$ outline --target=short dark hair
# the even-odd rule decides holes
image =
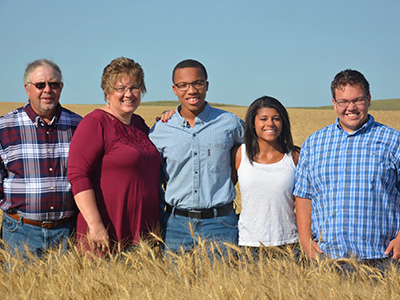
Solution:
[[[294,146],[292,137],[291,130],[290,122],[288,113],[285,107],[276,99],[268,96],[264,96],[257,99],[250,105],[246,114],[245,120],[244,137],[244,141],[246,148],[246,154],[252,163],[259,152],[258,138],[254,126],[255,122],[255,118],[257,114],[259,109],[266,108],[273,108],[277,110],[282,120],[283,125],[281,134],[278,138],[278,141],[280,144],[284,153],[294,152],[299,150],[299,147]]]
[[[362,90],[363,91],[365,96],[369,96],[370,94],[370,86],[363,74],[356,70],[346,69],[346,70],[339,72],[334,78],[334,79],[331,84],[331,91],[333,99],[336,99],[336,89],[340,89],[343,88],[348,85],[353,86],[359,86]]]
[[[174,80],[174,76],[177,69],[190,68],[196,68],[200,69],[203,73],[204,77],[204,80],[207,80],[208,77],[206,69],[203,64],[198,61],[191,59],[187,59],[178,63],[173,70],[172,77],[172,82],[175,83]]]

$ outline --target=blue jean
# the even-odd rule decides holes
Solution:
[[[26,246],[30,253],[40,258],[44,251],[53,247],[59,247],[60,245],[63,252],[68,248],[68,239],[75,228],[75,223],[73,218],[57,227],[52,229],[48,229],[22,223],[21,221],[17,221],[10,217],[4,212],[1,231],[1,236],[3,240],[8,247],[4,247],[12,254],[15,255],[17,250],[25,261],[27,259]]]
[[[181,252],[181,248],[185,251],[190,251],[197,245],[199,237],[206,242],[216,242],[221,248],[223,252],[226,248],[223,243],[237,244],[238,240],[238,218],[234,210],[230,214],[223,216],[219,216],[215,218],[205,219],[196,219],[177,215],[173,215],[167,212],[163,211],[161,220],[163,229],[163,236],[165,244],[165,251]],[[192,234],[190,227],[192,227],[193,235]]]

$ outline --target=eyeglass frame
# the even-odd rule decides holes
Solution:
[[[363,95],[365,96],[354,98],[353,100],[349,100],[339,99],[339,101],[336,99],[334,99],[336,103],[337,103],[339,107],[346,108],[352,103],[356,106],[358,107],[364,105],[365,105],[366,100],[368,99],[368,95]],[[345,101],[343,102],[338,102],[340,101]]]
[[[128,90],[133,94],[135,94],[141,92],[141,86],[137,86],[133,85],[129,87],[125,87],[113,88],[117,93],[121,94],[125,94]],[[131,91],[135,89],[137,91]]]
[[[49,86],[49,88],[53,90],[57,90],[61,88],[63,86],[63,82],[60,82],[57,81],[53,82],[38,82],[34,83],[32,82],[27,82],[27,84],[29,84],[34,85],[37,90],[43,90],[47,87],[45,86]],[[55,88],[51,87],[51,84],[58,84],[59,86]],[[38,85],[40,84],[44,84],[46,85],[42,88],[39,88]]]
[[[201,79],[202,80],[197,80],[190,83],[184,82],[180,82],[176,84],[173,85],[178,88],[179,91],[184,92],[188,91],[190,88],[191,85],[197,92],[200,88],[196,88],[194,85],[197,83],[201,82],[202,84],[202,88],[205,88],[207,80]],[[187,89],[183,90],[179,87],[179,84],[187,84]]]

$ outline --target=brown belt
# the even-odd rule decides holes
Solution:
[[[20,221],[21,218],[22,223],[39,227],[50,229],[54,228],[64,223],[70,219],[71,218],[64,218],[57,221],[45,221],[39,222],[41,221],[36,221],[21,217],[17,214],[6,213],[7,215],[17,221]]]

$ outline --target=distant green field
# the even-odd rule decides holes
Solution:
[[[390,99],[386,100],[372,100],[371,103],[370,110],[393,111],[391,110],[400,110],[400,99]],[[328,105],[330,106],[310,107],[295,107],[293,108],[300,109],[332,109],[332,105]]]

